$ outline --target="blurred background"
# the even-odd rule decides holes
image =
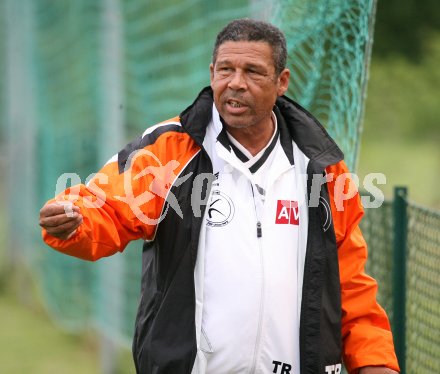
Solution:
[[[364,0],[221,0],[0,0],[0,163],[3,177],[0,181],[0,371],[6,373],[134,373],[130,348],[140,287],[141,243],[132,243],[123,253],[91,264],[59,254],[42,244],[37,215],[44,202],[55,195],[58,178],[64,173],[77,173],[82,183],[124,145],[151,125],[176,115],[190,105],[201,88],[209,84],[208,68],[216,33],[233,18],[248,17],[269,20],[286,32],[292,78],[288,94],[316,115],[343,148],[347,162],[362,182],[369,173],[383,173],[387,184],[377,184],[387,198],[380,208],[368,209],[361,225],[370,248],[368,271],[379,280],[379,300],[390,315],[400,362],[407,373],[434,373],[440,366],[440,133],[440,2],[433,0]]]

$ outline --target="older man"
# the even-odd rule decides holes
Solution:
[[[341,373],[342,359],[350,373],[377,374],[397,373],[398,367],[387,317],[376,301],[376,282],[364,273],[366,246],[358,225],[363,213],[358,194],[348,200],[346,191],[354,186],[347,176],[342,153],[317,120],[309,113],[284,95],[288,87],[290,74],[286,66],[286,43],[283,34],[271,24],[242,18],[231,22],[218,34],[210,67],[211,87],[203,89],[192,105],[175,118],[152,127],[112,158],[89,185],[72,188],[41,208],[40,221],[46,243],[63,253],[89,260],[95,260],[123,250],[129,241],[144,238],[142,288],[133,346],[134,359],[138,373],[207,373],[211,374],[250,373]]]

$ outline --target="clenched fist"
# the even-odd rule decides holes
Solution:
[[[55,237],[65,240],[75,233],[76,229],[80,226],[83,220],[83,217],[80,212],[80,208],[67,201],[53,202],[45,204],[40,211],[40,219],[39,223],[42,228],[46,229],[47,233]]]

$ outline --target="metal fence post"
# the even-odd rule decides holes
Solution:
[[[104,0],[102,16],[102,68],[99,116],[98,132],[99,136],[98,145],[98,163],[102,165],[125,144],[124,137],[123,98],[124,85],[122,80],[123,74],[123,20],[120,0]],[[101,374],[115,374],[118,370],[118,355],[119,347],[117,343],[117,336],[121,334],[123,303],[122,287],[123,256],[114,256],[100,262],[99,271],[99,302],[97,319],[101,340]]]
[[[406,263],[407,241],[407,227],[408,223],[407,214],[407,187],[395,187],[394,191],[393,214],[394,231],[393,248],[393,265],[392,269],[393,285],[393,318],[392,325],[396,352],[401,370],[401,374],[405,374],[406,338]]]
[[[5,123],[6,153],[6,170],[2,184],[6,187],[6,211],[8,212],[7,261],[18,284],[18,299],[25,304],[30,304],[32,300],[27,278],[24,274],[22,266],[19,271],[17,267],[24,263],[31,264],[33,257],[34,234],[36,231],[38,212],[36,208],[35,187],[37,178],[35,170],[37,164],[35,160],[37,140],[36,115],[35,117],[36,106],[34,93],[35,89],[32,61],[34,57],[33,52],[34,25],[32,0],[17,1],[9,0],[5,3],[6,30],[5,56],[0,55],[6,62],[4,79],[5,99]]]

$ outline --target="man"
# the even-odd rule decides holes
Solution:
[[[350,373],[379,374],[395,373],[398,368],[387,317],[375,300],[377,284],[364,273],[366,246],[358,226],[362,213],[359,196],[345,198],[353,184],[347,177],[342,153],[317,120],[297,104],[283,96],[288,87],[290,73],[286,66],[286,44],[283,34],[271,24],[242,18],[231,22],[217,36],[210,68],[211,83],[180,116],[150,128],[108,162],[89,186],[76,186],[45,205],[39,214],[45,243],[64,253],[92,261],[122,251],[130,240],[144,238],[142,287],[133,346],[135,364],[138,373],[341,373],[342,356]]]

